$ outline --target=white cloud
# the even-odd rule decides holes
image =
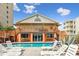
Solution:
[[[36,7],[32,5],[25,5],[23,6],[27,9],[24,10],[25,13],[29,13],[30,14],[34,12],[36,13],[38,11],[34,9],[36,8]]]
[[[61,16],[65,16],[70,14],[71,10],[63,8],[58,8],[57,10],[57,14],[58,12]]]
[[[18,4],[14,3],[14,11],[18,11],[19,13],[20,9],[17,5]]]

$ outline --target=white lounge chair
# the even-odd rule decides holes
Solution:
[[[54,41],[53,47],[41,47],[41,52],[40,52],[42,56],[50,55],[50,52],[48,51],[53,50],[53,48],[57,45],[58,41]]]
[[[8,47],[13,47],[12,42],[10,41],[6,41],[7,48]]]
[[[67,45],[61,45],[63,46],[59,48],[57,52],[53,53],[52,51],[53,55],[58,55],[59,57],[62,53],[66,53],[65,52],[68,47]]]
[[[3,53],[2,56],[20,56],[21,54],[21,52],[13,51],[9,51],[11,52]]]
[[[63,46],[61,47],[56,51],[50,50],[52,51],[41,51],[41,55],[43,56],[47,56],[45,55],[50,56],[57,56],[58,54],[58,56],[62,54],[63,52],[64,54],[64,52],[67,48],[69,46],[65,45],[61,45]],[[53,48],[52,47],[52,49],[53,49]]]
[[[50,51],[52,51],[53,47],[41,47],[41,54],[42,56],[46,56],[50,55],[49,52]]]
[[[20,51],[24,48],[18,47],[4,47],[1,43],[0,45],[0,49],[3,51]],[[11,46],[12,46],[12,45],[11,44]]]
[[[8,49],[1,44],[0,45],[0,51],[5,52],[8,50]]]
[[[75,56],[78,50],[78,45],[74,44],[76,45],[69,45],[69,47],[66,53],[66,56]]]
[[[15,48],[9,48],[9,49],[5,47],[1,44],[0,45],[0,49],[1,47],[0,51],[2,52],[0,52],[2,56],[7,55],[5,56],[14,55],[12,56],[16,55],[20,55],[21,54],[23,49],[17,47]]]
[[[57,45],[58,41],[56,40],[55,39],[53,46],[54,47]]]

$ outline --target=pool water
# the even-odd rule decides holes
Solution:
[[[53,46],[53,43],[14,43],[13,46],[16,47],[43,47],[44,46],[49,47]]]

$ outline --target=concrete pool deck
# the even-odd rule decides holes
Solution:
[[[39,47],[32,47],[28,48],[24,48],[23,54],[20,56],[41,56],[41,47],[37,48]],[[79,48],[76,55],[77,56],[79,56]]]
[[[41,56],[40,51],[41,53],[41,48],[39,47],[40,48],[36,47],[31,47],[33,48],[29,47],[31,48],[25,48],[24,52],[23,52],[22,56]]]
[[[41,47],[31,47],[27,48],[22,48],[23,50],[21,55],[17,55],[20,56],[41,56]],[[78,48],[77,56],[79,56],[79,50]],[[4,55],[3,54],[3,56],[4,56]],[[14,55],[13,54],[13,56],[14,56]]]

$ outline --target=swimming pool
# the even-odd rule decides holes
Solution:
[[[53,46],[53,42],[51,43],[13,43],[12,45],[15,47],[41,47],[46,46],[44,47],[49,47]]]

